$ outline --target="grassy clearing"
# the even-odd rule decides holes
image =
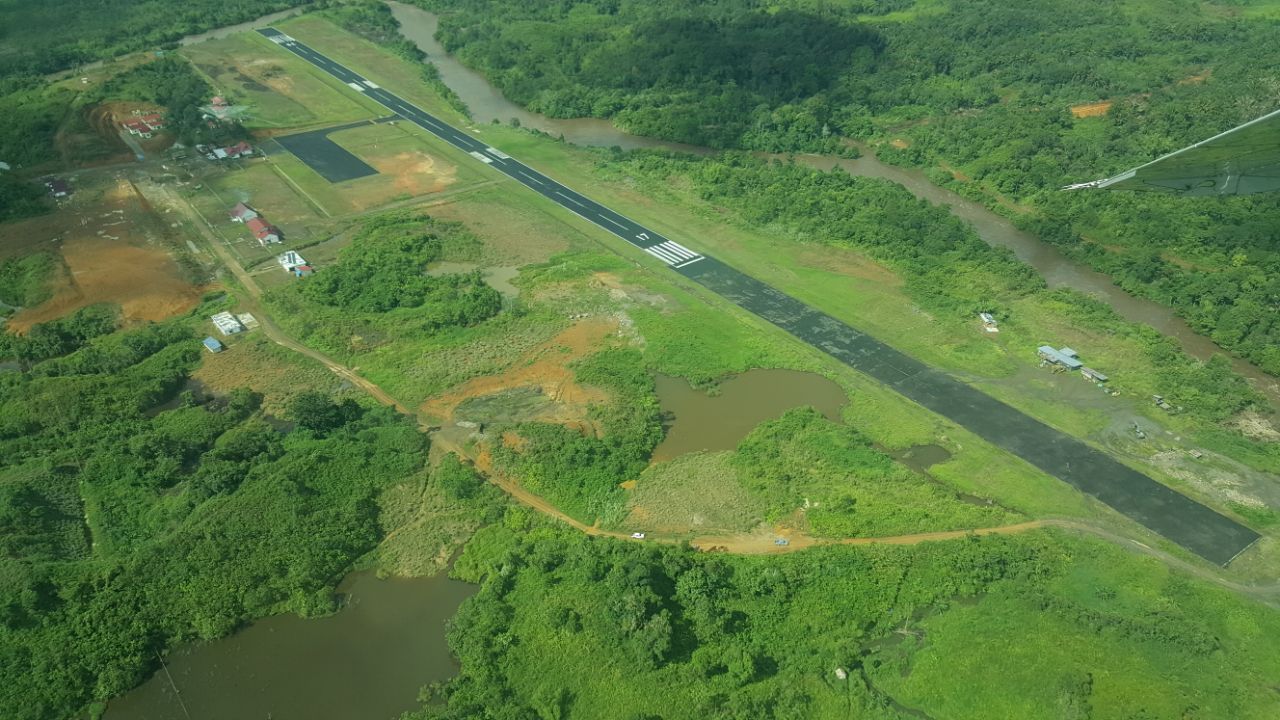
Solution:
[[[1009,587],[999,588],[973,605],[957,607],[923,622],[918,649],[886,651],[883,663],[868,663],[877,685],[903,703],[938,717],[975,717],[1062,718],[1091,707],[1095,717],[1273,718],[1280,708],[1267,667],[1275,658],[1274,645],[1264,640],[1280,630],[1280,619],[1261,606],[1243,602],[1224,590],[1187,580],[1156,561],[1138,558],[1099,542],[1076,542],[1070,571],[1051,580],[1040,599]],[[912,656],[904,663],[893,656],[909,652]],[[1199,625],[1199,633],[1179,631]],[[964,677],[962,686],[951,679]]]
[[[224,395],[238,388],[248,388],[263,395],[263,411],[282,418],[289,400],[302,392],[314,390],[334,393],[343,382],[321,365],[294,352],[275,344],[259,331],[252,331],[242,336],[221,339],[228,349],[216,354],[203,353],[200,365],[192,374],[192,378],[202,384],[207,391],[220,395]],[[213,328],[202,322],[198,331],[211,333]]]
[[[731,462],[732,452],[686,454],[669,462],[652,465],[638,479],[628,498],[628,514],[619,525],[633,531],[676,533],[738,532],[750,530],[764,519],[762,509],[741,485],[737,472]]]
[[[277,24],[280,29],[364,76],[375,80],[378,84],[401,97],[452,124],[464,124],[467,120],[462,116],[421,80],[423,69],[404,59],[393,55],[373,43],[354,35],[319,17],[305,15]]]
[[[246,32],[189,46],[180,51],[235,105],[247,105],[249,110],[243,122],[251,130],[269,130],[318,126],[358,120],[377,116],[376,106],[345,92],[346,88],[340,82],[254,32]]]

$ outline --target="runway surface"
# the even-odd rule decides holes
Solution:
[[[1224,565],[1258,539],[1258,533],[1176,492],[1078,440],[1048,426],[966,384],[901,353],[875,339],[719,261],[669,239],[551,179],[462,130],[453,127],[274,28],[259,29],[261,34],[401,116],[550,200],[637,247],[674,270],[920,404],[1097,499],[1161,535],[1212,562]]]
[[[339,126],[275,137],[276,142],[331,183],[336,183],[377,174],[377,170],[329,138],[331,133],[386,121],[386,118],[375,121],[361,121]]]

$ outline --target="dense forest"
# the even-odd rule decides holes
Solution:
[[[46,74],[130,52],[168,46],[185,36],[254,19],[265,14],[307,4],[307,0],[188,0],[179,4],[157,0],[61,0],[55,3],[31,3],[18,0],[0,1],[0,43],[6,50],[0,54],[0,77],[25,74]]]
[[[510,98],[550,115],[611,117],[635,133],[720,147],[773,150],[834,151],[841,137],[883,142],[882,159],[930,168],[933,178],[986,203],[1111,276],[1128,290],[1170,305],[1216,342],[1274,373],[1280,373],[1280,325],[1269,311],[1280,301],[1280,256],[1274,246],[1280,203],[1275,197],[1186,200],[1123,194],[1061,194],[1058,187],[1123,170],[1273,110],[1280,96],[1270,69],[1280,63],[1280,24],[1262,0],[1147,0],[1007,3],[996,0],[923,0],[881,3],[830,3],[717,0],[696,3],[596,0],[568,3],[518,3],[501,0],[417,0],[442,15],[440,40],[464,61],[482,71]],[[1100,116],[1073,117],[1072,105],[1103,101],[1114,104]]]
[[[115,331],[115,308],[87,309],[49,327],[36,326],[24,341],[33,344],[45,337],[27,371],[0,373],[0,674],[0,716],[20,720],[70,717],[91,701],[104,700],[134,686],[155,668],[157,652],[186,639],[221,637],[249,619],[276,612],[323,613],[333,609],[332,588],[355,559],[371,550],[381,534],[375,497],[388,486],[423,471],[427,442],[410,423],[391,412],[313,393],[298,395],[283,418],[297,423],[292,430],[262,413],[259,397],[245,390],[201,399],[181,389],[203,353],[183,319]]]

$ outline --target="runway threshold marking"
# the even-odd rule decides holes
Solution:
[[[870,336],[864,337],[878,349],[870,354],[849,343],[863,333],[770,286],[720,262],[648,232],[639,223],[609,210],[632,225],[631,229],[603,213],[604,206],[578,199],[569,188],[514,162],[494,167],[513,178],[518,174],[534,189],[573,213],[605,229],[677,270],[709,259],[684,275],[741,307],[871,377],[914,402],[956,422],[1086,494],[1096,498],[1135,521],[1211,561],[1225,565],[1261,536],[1255,531],[1174,490],[1067,435],[959,381],[902,354]],[[490,149],[483,143],[384,90],[379,89],[365,94],[448,143],[490,165],[494,157],[479,151]],[[284,48],[344,82],[362,77],[271,27],[258,31]],[[898,382],[907,374],[907,383],[922,375],[904,372],[915,363],[929,369],[934,381],[915,387]],[[1065,452],[1072,465],[1080,461],[1099,482],[1086,482],[1069,467],[1064,472],[1060,466]],[[1119,499],[1099,481],[1121,481],[1128,487]],[[989,419],[994,413],[1023,434],[1010,435]],[[807,318],[825,316],[832,327],[818,328],[804,326]],[[1020,444],[1022,435],[1038,437],[1033,447]],[[944,402],[946,393],[957,397],[954,404]],[[1058,456],[1043,450],[1050,447],[1060,448]],[[974,416],[980,406],[987,415]]]

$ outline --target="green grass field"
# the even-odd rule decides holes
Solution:
[[[241,33],[224,38],[188,46],[181,51],[233,105],[246,105],[248,110],[243,122],[250,130],[266,130],[320,126],[375,117],[377,106],[344,93],[345,87],[334,78],[288,52],[280,52],[279,47],[256,33]]]
[[[373,79],[381,86],[452,124],[465,123],[466,119],[450,106],[432,89],[421,81],[422,70],[413,64],[388,52],[376,45],[344,30],[321,18],[305,15],[279,23],[278,28],[366,77]]]

